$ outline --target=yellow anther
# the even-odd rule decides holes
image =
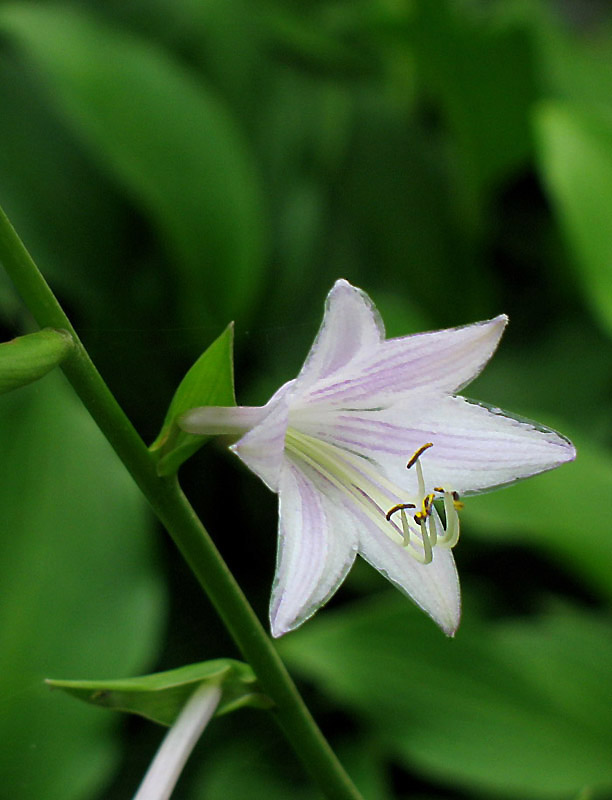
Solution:
[[[464,508],[464,503],[460,499],[460,495],[455,491],[450,492],[455,510],[460,510]],[[445,494],[447,490],[442,487],[434,487],[434,491],[440,493]]]
[[[417,449],[410,459],[407,464],[408,469],[412,467],[417,461],[423,452],[429,448],[433,446],[433,443],[429,442],[423,445]]]
[[[422,512],[428,517],[431,513],[435,496],[433,493],[430,493],[425,496],[422,503]]]
[[[452,491],[451,494],[455,510],[460,510],[464,508],[464,503],[459,499],[459,495],[456,491]]]
[[[395,513],[404,509],[409,509],[416,508],[415,504],[409,503],[405,504],[398,504],[394,506],[386,513],[386,517],[387,521],[390,521],[391,516]]]

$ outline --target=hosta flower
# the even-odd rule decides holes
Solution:
[[[270,612],[272,634],[277,637],[299,626],[329,599],[345,577],[358,553],[430,615],[449,636],[460,621],[460,595],[452,548],[459,536],[459,496],[501,486],[555,467],[575,457],[573,445],[553,431],[460,397],[456,393],[477,375],[494,352],[506,324],[506,316],[462,327],[385,340],[383,323],[367,294],[339,279],[328,296],[322,326],[298,377],[283,385],[263,407],[201,408],[186,412],[180,425],[193,434],[229,433],[242,436],[231,449],[279,496],[279,545]]]

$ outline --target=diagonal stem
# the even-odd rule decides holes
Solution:
[[[70,332],[76,342],[73,351],[60,366],[83,403],[126,467],[175,543],[221,617],[245,659],[255,671],[263,689],[276,704],[275,715],[285,734],[313,778],[329,800],[361,800],[361,796],[346,773],[309,712],[270,639],[196,514],[181,490],[176,477],[158,477],[153,457],[101,377],[60,305],[3,211],[0,208],[0,259],[26,305],[40,326],[64,329]]]

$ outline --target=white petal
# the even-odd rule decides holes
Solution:
[[[206,406],[191,409],[180,416],[178,422],[180,427],[186,432],[199,435],[244,434],[261,421],[269,412],[269,408],[265,406],[259,407],[226,407]]]
[[[377,348],[384,337],[384,326],[373,303],[367,295],[344,280],[337,280],[326,300],[324,318],[314,343],[297,379],[296,390],[300,394],[316,381],[332,375],[365,353]]]
[[[452,551],[439,546],[434,548],[433,561],[429,564],[422,564],[417,561],[401,546],[395,543],[381,532],[371,523],[364,519],[360,527],[359,554],[382,574],[401,591],[407,595],[438,624],[447,635],[453,636],[459,624],[461,607],[459,583]]]
[[[236,443],[230,449],[240,457],[247,467],[257,474],[272,491],[278,492],[281,471],[284,463],[284,455],[285,437],[288,421],[289,407],[288,403],[294,381],[289,381],[280,388],[265,406],[267,413],[259,423]]]
[[[527,420],[516,419],[497,409],[491,409],[459,397],[415,393],[401,397],[392,407],[380,410],[356,411],[326,409],[324,413],[311,408],[292,415],[291,424],[308,434],[365,457],[378,466],[390,481],[405,489],[409,495],[417,491],[415,470],[406,470],[406,463],[413,453],[426,442],[432,442],[434,446],[426,451],[421,460],[428,491],[435,486],[446,486],[461,493],[481,491],[506,484],[553,468],[575,458],[575,450],[569,442],[554,431]]]
[[[358,359],[345,369],[310,386],[307,395],[302,402],[349,407],[387,405],[399,393],[415,391],[432,391],[455,392],[475,378],[495,351],[507,322],[507,317],[502,315],[490,320],[456,328],[413,335],[384,341],[376,348],[362,351]]]
[[[288,460],[281,479],[279,499],[279,537],[277,567],[272,594],[270,614],[272,635],[277,637],[299,626],[330,598],[344,579],[354,560],[356,553],[356,537],[346,518],[316,483],[316,476],[307,474]]]
[[[327,430],[323,429],[323,421],[319,418],[318,435],[341,446],[365,453],[380,465],[390,481],[414,491],[416,477],[413,470],[406,470],[406,461],[416,449],[428,441],[435,445],[423,454],[421,462],[429,491],[434,486],[446,486],[463,494],[482,491],[513,482],[559,466],[575,458],[576,452],[573,445],[553,430],[529,421],[509,416],[499,409],[492,409],[459,397],[425,397],[419,398],[419,403],[401,404],[379,412],[342,414],[332,422],[330,414]]]
[[[420,428],[426,440],[435,444],[428,452],[428,461],[423,460],[423,469],[432,470],[434,481],[463,493],[477,492],[501,486],[554,468],[574,459],[576,455],[575,447],[566,439],[553,430],[534,422],[510,416],[500,409],[487,407],[460,397],[445,397],[423,414],[421,421],[411,422],[411,427]]]

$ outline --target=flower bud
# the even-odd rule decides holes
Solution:
[[[73,339],[67,331],[46,328],[37,332],[19,337],[7,342],[0,344],[0,393],[4,393],[36,381],[45,375],[64,360],[70,352],[73,346]]]

